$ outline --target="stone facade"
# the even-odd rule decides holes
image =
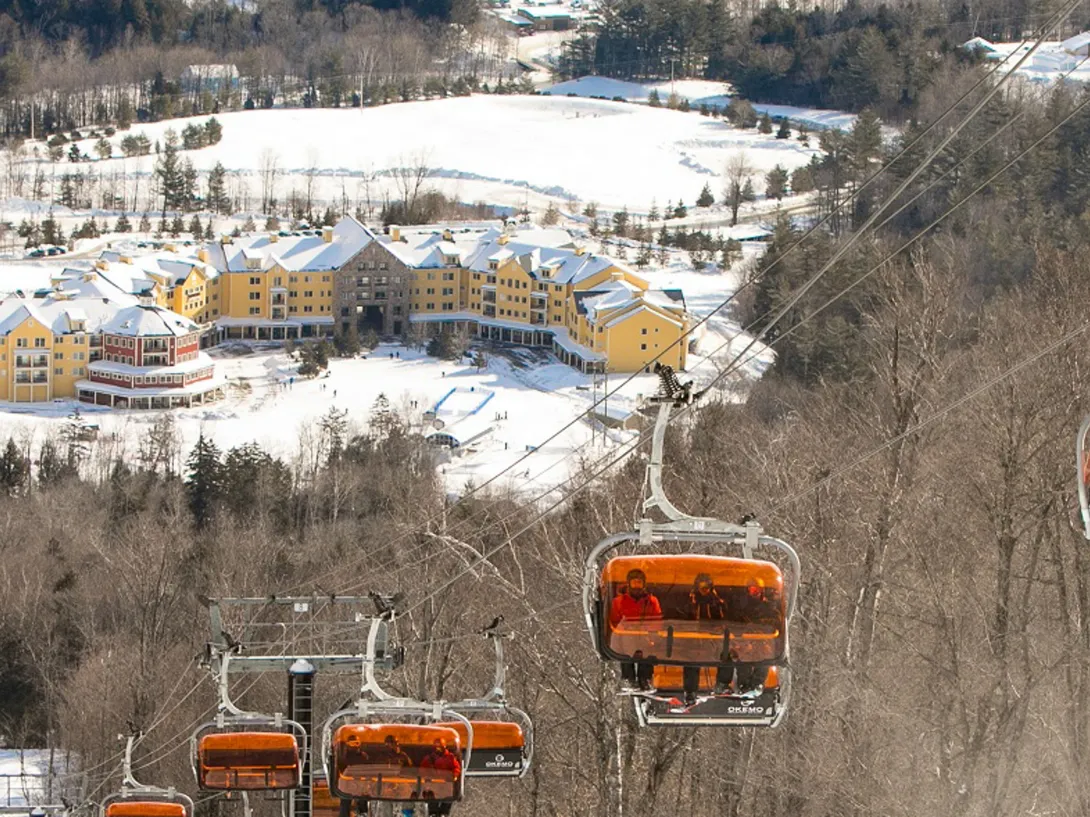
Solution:
[[[401,335],[409,330],[410,287],[416,273],[380,242],[372,241],[336,272],[334,284],[334,324],[338,332],[347,332],[354,320],[359,334],[372,330],[381,335]]]

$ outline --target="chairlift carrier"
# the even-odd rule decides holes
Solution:
[[[1078,433],[1076,448],[1076,466],[1079,503],[1085,538],[1090,539],[1090,454],[1087,443],[1090,432],[1090,414],[1083,420]]]
[[[213,645],[213,672],[218,681],[219,705],[216,719],[199,727],[191,737],[191,758],[194,775],[200,789],[208,791],[269,791],[295,789],[300,785],[307,749],[306,729],[297,722],[283,718],[279,713],[272,716],[240,710],[231,700],[229,694],[229,665],[233,650],[218,650]]]
[[[355,706],[333,713],[324,724],[322,731],[322,761],[329,792],[334,798],[376,801],[445,803],[459,801],[463,798],[465,771],[472,761],[473,727],[468,719],[444,703],[423,702],[392,696],[383,690],[375,677],[373,660],[364,661],[360,697]],[[433,764],[425,765],[425,757],[441,739],[458,761],[458,770],[438,768]],[[379,629],[394,616],[392,611],[372,620],[367,645],[367,657],[373,658]],[[449,726],[439,725],[448,722],[460,723],[470,740],[463,746],[459,733]]]
[[[457,721],[441,724],[455,730],[459,735],[463,746],[471,746],[472,752],[466,762],[464,771],[465,777],[524,777],[529,770],[533,756],[533,732],[531,719],[526,712],[507,703],[505,693],[505,666],[503,642],[509,635],[490,628],[483,634],[493,642],[495,653],[495,668],[492,688],[482,697],[448,704],[454,710],[466,717],[472,726],[472,735]]]
[[[789,623],[794,614],[801,571],[797,553],[787,542],[765,534],[754,519],[738,524],[684,514],[666,498],[661,481],[665,434],[673,409],[693,404],[692,383],[681,385],[669,366],[655,367],[661,378],[661,395],[651,399],[659,404],[646,476],[647,494],[636,530],[611,535],[597,544],[586,558],[583,588],[584,615],[592,645],[603,660],[677,667],[696,667],[702,672],[746,670],[753,673],[758,666],[775,670],[775,686],[765,686],[756,697],[740,695],[739,690],[700,692],[696,701],[687,706],[669,690],[631,692],[640,725],[777,726],[786,714],[791,690]],[[710,577],[725,612],[721,618],[696,618],[689,614],[689,593]],[[659,613],[650,602],[636,602],[637,615],[629,616],[617,609],[631,572],[642,571],[648,593],[659,600]],[[758,550],[777,552],[787,559],[786,573],[775,562],[755,557]],[[694,553],[665,553],[664,544],[698,550]],[[715,549],[740,552],[740,556],[712,555]],[[619,547],[637,553],[608,558]],[[656,509],[666,521],[653,521],[649,514]]]
[[[145,785],[135,780],[132,773],[132,752],[137,736],[127,736],[123,762],[123,781],[120,791],[105,798],[102,804],[102,817],[194,817],[194,802],[186,795],[176,791],[173,787],[167,788]]]

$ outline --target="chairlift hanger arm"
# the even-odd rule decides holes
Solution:
[[[1083,420],[1078,433],[1076,451],[1077,485],[1079,502],[1085,537],[1090,541],[1090,498],[1086,481],[1087,468],[1086,461],[1088,454],[1086,447],[1087,436],[1090,432],[1090,414]]]

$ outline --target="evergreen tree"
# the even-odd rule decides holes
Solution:
[[[743,202],[752,202],[756,200],[756,195],[751,178],[747,178],[743,186],[741,196]]]
[[[354,357],[359,354],[362,348],[359,335],[358,328],[354,322],[350,322],[347,331],[338,333],[335,337],[334,342],[335,347],[340,355],[346,357]]]
[[[652,89],[648,96],[648,104],[650,107],[657,108],[662,106],[661,99],[656,89]]]
[[[50,211],[47,218],[41,223],[42,239],[43,243],[55,245],[63,245],[65,240],[62,229],[60,225],[53,216],[52,210]]]
[[[38,483],[43,489],[59,485],[68,479],[78,475],[74,464],[63,456],[52,440],[48,440],[43,443],[40,451],[38,463]]]
[[[221,162],[217,162],[209,172],[207,187],[207,198],[206,203],[209,210],[214,213],[228,214],[230,209],[230,203],[226,188],[226,171]]]
[[[629,228],[629,214],[626,206],[624,206],[621,211],[615,211],[612,217],[613,229],[615,234],[620,237],[627,237]]]
[[[348,430],[347,417],[348,413],[346,409],[338,410],[335,406],[331,406],[329,410],[318,422],[320,434],[319,440],[320,450],[324,452],[327,466],[340,460],[345,444]]]
[[[773,130],[771,119],[767,111],[762,114],[762,115],[759,121],[758,129],[761,134],[771,134]]]
[[[27,486],[30,475],[30,461],[19,449],[13,438],[9,437],[3,453],[0,457],[0,489],[8,496],[14,496],[23,492]]]
[[[168,129],[165,134],[164,143],[155,167],[155,173],[159,177],[163,200],[162,210],[165,216],[166,211],[180,209],[184,182],[181,163],[178,153],[179,147],[178,136],[172,129]]]
[[[673,213],[673,217],[679,219],[687,217],[687,209],[680,198],[678,203],[674,209]]]
[[[708,183],[705,183],[696,201],[696,206],[701,207],[708,207],[714,204],[714,196]]]
[[[256,231],[256,225],[253,220],[252,216],[248,216],[246,220],[242,226],[241,231],[247,233],[251,233]]]
[[[222,495],[223,504],[234,514],[251,517],[266,509],[281,513],[291,504],[291,474],[282,461],[271,456],[255,443],[247,443],[231,449],[224,458],[222,473],[223,490]]]
[[[198,190],[198,174],[191,160],[187,158],[182,162],[181,179],[181,187],[178,198],[178,207],[185,212],[194,209]]]
[[[204,232],[204,239],[208,241],[214,241],[216,236],[213,225],[213,221],[211,217],[210,217]]]
[[[138,228],[141,233],[151,233],[151,224],[147,213],[143,213],[141,219],[139,223]]]
[[[180,236],[185,229],[185,226],[180,214],[176,214],[171,222],[169,229],[171,236],[176,238]]]
[[[790,139],[791,133],[787,118],[784,117],[780,119],[778,128],[775,135],[775,139]]]
[[[322,226],[335,226],[338,218],[336,212],[332,206],[328,206],[323,215],[322,222]]]
[[[765,197],[780,200],[786,195],[787,190],[788,174],[784,167],[777,165],[766,174]]]
[[[83,161],[83,157],[77,144],[72,144],[68,152],[69,162],[76,163]]]
[[[213,441],[205,436],[202,431],[196,444],[187,461],[187,473],[185,484],[190,509],[198,529],[204,529],[209,525],[214,517],[216,507],[223,495],[224,481],[224,471],[220,451]]]
[[[122,213],[117,220],[115,227],[115,231],[119,233],[126,233],[131,232],[132,228],[131,223],[124,212]]]
[[[542,225],[548,227],[554,226],[560,221],[560,212],[554,201],[550,200],[547,208],[542,217]]]
[[[275,232],[281,230],[280,220],[275,216],[271,215],[265,220],[264,230],[271,232]]]
[[[660,220],[660,213],[657,206],[656,200],[652,199],[651,205],[648,214],[648,220],[653,222]]]
[[[101,160],[105,160],[110,158],[112,154],[112,147],[108,140],[101,136],[96,143],[95,147],[95,151]]]
[[[392,409],[388,399],[385,394],[380,392],[371,409],[370,422],[370,428],[374,437],[379,440],[385,440],[402,432],[402,424],[400,419]]]
[[[199,241],[201,240],[204,234],[204,230],[199,218],[198,215],[194,214],[189,225],[189,232],[194,235],[194,240]]]

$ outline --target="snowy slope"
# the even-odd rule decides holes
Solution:
[[[698,115],[606,101],[549,96],[479,96],[397,104],[365,109],[291,109],[229,113],[219,116],[225,133],[220,144],[186,154],[203,171],[221,161],[229,171],[241,173],[252,202],[259,199],[262,156],[275,156],[278,169],[277,196],[283,200],[294,186],[302,190],[302,174],[312,165],[320,172],[319,197],[340,200],[343,179],[350,200],[359,194],[363,173],[407,166],[423,155],[439,187],[460,199],[543,209],[546,199],[596,201],[605,209],[646,208],[652,199],[693,201],[706,182],[718,193],[725,160],[732,151],[744,149],[761,172],[779,164],[791,169],[808,163],[815,152],[794,141],[779,140]],[[147,174],[155,156],[93,163],[96,170]],[[179,119],[131,128],[161,142],[168,127],[178,132],[191,120]],[[382,199],[373,185],[372,198]],[[393,184],[388,176],[378,183]]]

